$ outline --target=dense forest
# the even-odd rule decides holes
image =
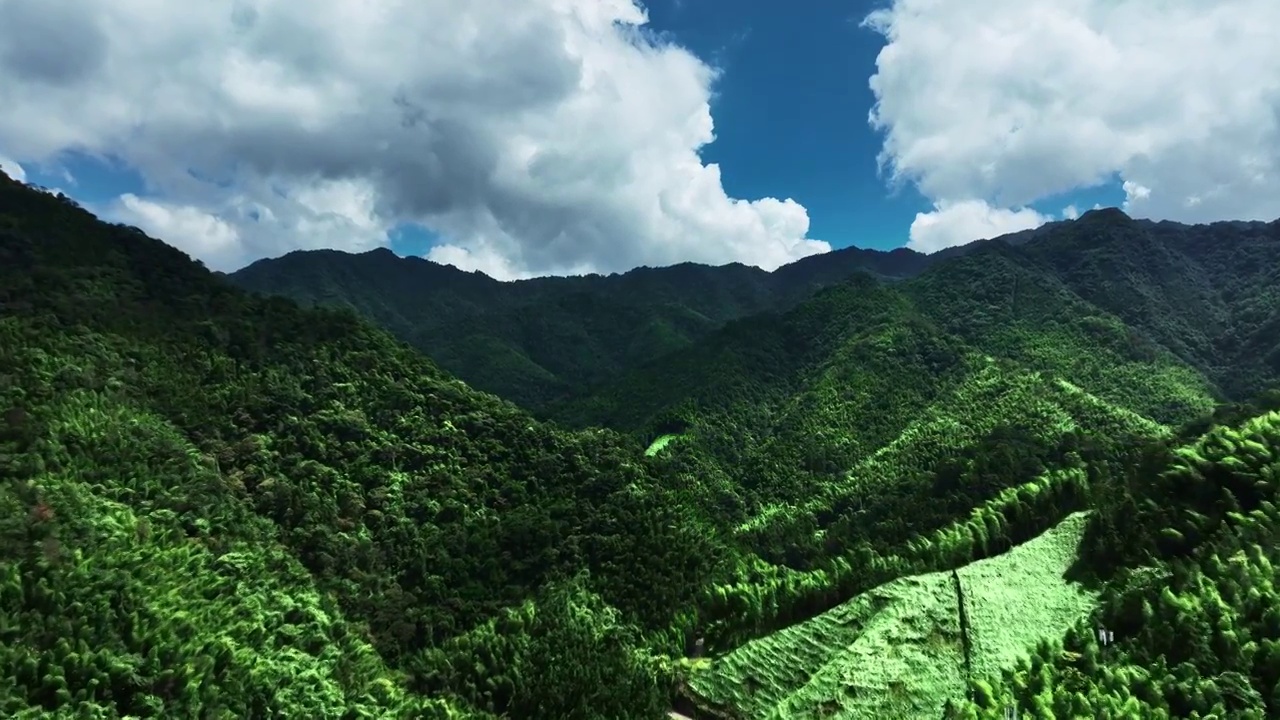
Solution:
[[[1280,712],[1280,558],[1273,558],[1280,518],[1280,224],[1157,225],[1109,211],[934,256],[846,251],[766,272],[740,266],[643,269],[622,275],[504,283],[389,254],[298,253],[224,277],[137,229],[99,221],[68,198],[0,176],[0,572],[0,715],[7,717],[367,717],[660,718],[673,709],[703,717],[1003,717],[1013,707],[1024,717],[1272,717]]]
[[[329,250],[297,251],[278,258],[260,260],[228,276],[229,281],[244,289],[290,297],[304,306],[321,305],[355,310],[426,354],[473,387],[505,397],[536,411],[583,388],[691,344],[729,321],[765,311],[793,307],[820,288],[837,284],[860,270],[888,279],[912,276],[931,263],[931,257],[906,249],[884,252],[851,248],[801,260],[771,273],[741,264],[713,267],[689,263],[663,268],[642,267],[620,275],[536,278],[508,283],[418,258],[400,258],[384,248],[357,255]]]

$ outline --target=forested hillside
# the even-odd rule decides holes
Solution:
[[[689,263],[663,268],[644,267],[611,276],[547,277],[505,283],[418,258],[400,258],[384,248],[357,255],[328,250],[294,252],[279,258],[262,260],[227,276],[233,283],[245,289],[289,297],[303,304],[351,308],[384,327],[478,389],[495,393],[538,411],[552,401],[576,393],[659,356],[683,348],[729,321],[764,311],[791,307],[821,288],[841,282],[861,270],[889,279],[912,276],[929,264],[929,257],[906,249],[884,252],[852,248],[794,262],[771,273],[739,264],[714,267]]]
[[[1115,472],[1114,453],[1204,414],[1218,401],[1248,397],[1278,377],[1280,366],[1247,353],[1196,355],[1159,332],[1176,321],[1212,347],[1241,347],[1280,342],[1266,330],[1279,305],[1267,282],[1280,266],[1278,225],[1245,225],[1219,234],[1216,247],[1223,264],[1234,246],[1252,260],[1201,284],[1206,303],[1219,310],[1198,315],[1192,300],[1180,296],[1190,276],[1148,269],[1150,296],[1168,298],[1142,312],[1128,305],[1106,257],[1133,255],[1155,226],[1119,215],[1090,213],[1075,224],[1062,224],[1025,245],[989,241],[901,283],[885,284],[865,276],[826,290],[792,310],[734,322],[685,351],[664,356],[589,394],[553,408],[554,416],[574,426],[607,425],[649,440],[669,434],[680,438],[666,445],[673,462],[699,462],[727,474],[718,503],[739,513],[739,535],[752,537],[755,549],[771,559],[804,570],[831,552],[866,542],[886,548],[946,522],[1027,478],[1081,458]],[[1083,261],[1061,250],[1075,239]],[[1130,325],[1106,306],[1134,317]],[[1046,262],[1057,251],[1062,269]]]
[[[534,421],[509,403],[472,391],[409,348],[342,311],[300,309],[288,300],[256,298],[231,287],[179,252],[130,228],[103,224],[71,203],[4,178],[0,188],[0,379],[4,578],[0,589],[0,716],[22,717],[74,706],[101,717],[360,717],[487,712],[522,717],[615,717],[659,711],[670,693],[655,653],[678,653],[684,640],[668,631],[725,559],[720,542],[700,528],[664,478],[643,464],[637,444],[607,432],[568,433]]]
[[[542,406],[550,421],[468,385],[354,311],[253,295],[137,229],[102,223],[67,199],[0,177],[0,622],[0,711],[4,717],[351,717],[660,718],[673,707],[704,717],[1002,717],[1010,705],[1037,717],[1271,717],[1280,712],[1280,628],[1274,606],[1280,436],[1278,343],[1280,225],[1242,224],[1189,228],[1096,213],[1009,241],[987,241],[897,274],[813,258],[777,271],[795,273],[794,296],[718,272],[770,278],[753,270],[689,266],[565,282],[638,284],[617,298],[650,319],[638,278],[671,286],[663,304],[720,306],[722,312],[666,352],[611,365],[591,392]],[[539,306],[526,298],[489,310],[472,297],[502,294],[485,278],[386,256],[310,255],[326,273],[373,262],[333,287],[384,281],[404,266],[441,275],[433,332],[448,342],[446,310],[498,327]],[[619,308],[586,291],[547,290],[561,319],[617,325]],[[579,351],[583,334],[543,336],[547,357]],[[627,336],[591,334],[614,353]],[[681,290],[677,273],[694,273],[701,289]],[[1115,635],[1100,647],[1098,625]]]
[[[573,397],[596,396],[599,389],[665,355],[674,355],[729,323],[767,313],[784,313],[819,291],[864,273],[885,281],[913,278],[935,264],[1000,244],[1017,247],[1016,260],[1028,268],[1025,290],[1043,277],[1125,322],[1128,327],[1206,373],[1228,396],[1244,396],[1260,388],[1238,383],[1280,371],[1280,320],[1275,289],[1280,286],[1275,223],[1220,223],[1204,226],[1132,220],[1117,209],[1090,211],[1077,221],[1052,223],[1040,228],[925,255],[905,249],[884,252],[850,248],[804,259],[770,272],[737,264],[715,267],[687,263],[667,268],[640,268],[621,275],[541,278],[509,283],[381,249],[357,255],[328,250],[294,252],[280,258],[261,260],[226,277],[247,290],[291,298],[303,304],[351,308],[420,350],[476,388],[500,395],[542,415]],[[1018,303],[1016,283],[984,310]]]

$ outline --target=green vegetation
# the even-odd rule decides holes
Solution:
[[[1096,562],[1104,558],[1121,562],[1106,567],[1099,610],[1060,638],[1043,641],[1017,667],[973,681],[973,701],[953,703],[951,717],[996,718],[1012,705],[1038,717],[1273,718],[1280,701],[1280,599],[1277,595],[1277,533],[1280,529],[1277,493],[1280,487],[1280,412],[1270,412],[1235,427],[1220,427],[1186,445],[1152,449],[1138,471],[1112,488],[1111,501],[1101,506],[1082,555]],[[1096,627],[1114,633],[1114,642],[1100,643]],[[1280,407],[1280,396],[1272,396],[1270,407]]]
[[[715,268],[687,263],[665,268],[640,268],[621,275],[541,278],[505,283],[417,258],[399,258],[384,248],[355,256],[331,250],[294,252],[277,259],[261,260],[227,277],[243,289],[286,296],[306,306],[319,305],[352,309],[375,321],[478,389],[494,393],[535,410],[665,354],[687,347],[728,321],[797,304],[818,289],[840,283],[858,270],[893,279],[916,274],[931,261],[927,256],[907,250],[884,252],[852,248],[796,262],[772,274],[739,264]]]
[[[568,433],[537,422],[501,400],[469,390],[410,349],[339,311],[302,311],[289,301],[255,298],[233,289],[176,251],[132,229],[100,223],[68,202],[6,180],[0,188],[0,404],[4,425],[0,456],[5,586],[0,618],[0,715],[50,712],[71,702],[103,716],[379,716],[411,708],[548,717],[589,716],[601,688],[622,688],[631,672],[637,685],[612,700],[640,712],[668,702],[649,657],[679,652],[682,639],[668,631],[725,555],[719,544],[696,525],[661,478],[638,463],[639,444],[604,432]],[[507,614],[528,602],[539,606],[533,620]],[[549,706],[542,687],[566,689],[558,707]]]
[[[308,253],[257,265],[229,281],[136,229],[102,223],[68,200],[0,177],[0,715],[7,717],[389,717],[654,718],[694,700],[721,717],[1001,716],[1009,704],[1042,717],[1268,717],[1280,712],[1280,624],[1273,595],[1280,449],[1280,354],[1280,225],[1238,224],[1193,228],[1097,212],[1009,242],[995,240],[934,257],[850,252],[798,263],[775,272],[688,265],[619,275],[503,284],[427,263],[379,254]],[[259,281],[313,305],[243,291]],[[436,365],[472,367],[481,393]],[[1114,630],[1116,643],[1098,647],[1097,625]]]
[[[865,593],[813,619],[752,642],[715,661],[695,666],[686,682],[699,703],[711,709],[728,707],[746,717],[801,718],[938,717],[947,701],[963,695],[969,674],[988,676],[1012,665],[1022,653],[1040,641],[1060,637],[1074,622],[1093,608],[1094,594],[1063,578],[1074,561],[1086,518],[1079,512],[1038,538],[995,558],[979,561],[954,572],[937,572],[900,578]],[[957,583],[963,588],[964,622],[961,617]]]
[[[647,457],[651,457],[661,452],[673,441],[678,440],[680,436],[676,434],[665,434],[655,439],[644,452]]]

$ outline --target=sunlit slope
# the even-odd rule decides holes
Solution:
[[[1202,412],[1204,395],[1214,395],[1214,384],[1153,333],[1125,324],[1118,316],[1088,301],[1074,290],[1083,281],[1074,274],[1064,281],[1053,268],[1024,248],[993,241],[936,264],[915,278],[887,285],[867,276],[856,276],[781,314],[763,314],[736,321],[683,350],[660,358],[557,409],[558,418],[577,424],[601,424],[656,436],[683,422],[704,429],[710,440],[732,426],[739,451],[773,439],[775,435],[818,436],[801,455],[802,462],[819,467],[829,459],[841,465],[889,440],[933,394],[946,390],[963,355],[973,352],[1053,374],[1109,401],[1163,423],[1179,423]],[[773,442],[773,451],[796,443]]]
[[[278,542],[271,522],[255,517],[202,454],[171,424],[132,405],[119,392],[74,390],[55,401],[46,416],[48,452],[59,461],[34,470],[29,479],[0,483],[0,545],[6,549],[0,580],[0,674],[9,679],[0,695],[0,715],[7,718],[42,717],[74,705],[83,716],[204,717],[214,718],[379,716],[471,717],[445,701],[414,698],[405,692],[364,634],[312,580],[307,570]]]
[[[1038,241],[1021,246],[1022,252],[1089,302],[1112,313],[1207,375],[1230,397],[1238,401],[1262,389],[1280,373],[1280,334],[1267,321],[1280,307],[1280,222],[1221,222],[1201,226],[1130,219],[1115,209],[1061,225]]]
[[[750,511],[770,515],[783,506],[817,506],[859,485],[882,491],[881,479],[914,485],[936,471],[939,463],[984,442],[989,435],[1013,432],[1034,443],[1027,451],[1043,460],[1077,448],[1059,447],[1061,438],[1082,435],[1103,436],[1121,415],[1143,436],[1201,415],[1214,405],[1214,384],[1173,354],[1082,299],[1051,276],[1043,276],[1012,247],[996,245],[938,264],[917,278],[890,287],[864,277],[825,291],[786,314],[762,316],[735,323],[685,351],[663,358],[563,411],[574,422],[602,422],[653,437],[682,431],[688,440],[676,452],[699,453],[715,459],[736,481],[741,500]],[[1087,409],[1062,395],[1061,382],[1098,401]]]
[[[1066,578],[1067,570],[1077,561],[1079,545],[1087,524],[1088,513],[1075,513],[1047,533],[1000,556],[976,562],[958,570],[957,574],[963,594],[971,649],[971,677],[989,677],[1010,666],[1042,640],[1061,637],[1064,632],[1096,606],[1097,592]]]
[[[1109,447],[1135,444],[1167,433],[1169,428],[1123,406],[1105,400],[1054,374],[1027,370],[1012,362],[974,355],[968,358],[961,378],[920,410],[898,433],[874,451],[820,483],[761,506],[757,514],[737,529],[740,535],[758,545],[775,536],[800,537],[802,527],[813,531],[813,543],[840,553],[864,542],[885,550],[941,526],[1000,493],[1051,468],[1072,464],[1106,452]],[[1203,411],[1213,406],[1207,389],[1188,383],[1168,392]]]
[[[1125,477],[1113,479],[1093,515],[1080,553],[1103,582],[1098,613],[995,678],[989,675],[972,683],[972,702],[958,702],[950,718],[997,720],[1016,707],[1021,716],[1111,718],[1273,718],[1280,710],[1280,547],[1275,540],[1280,529],[1280,392],[1261,396],[1239,417],[1187,442],[1153,447]],[[1094,629],[1100,626],[1114,634],[1114,642],[1100,643]]]
[[[768,568],[742,567],[736,580],[717,587],[705,618],[709,645],[723,652],[762,634],[811,617],[868,588],[901,575],[945,568],[985,557],[1044,532],[1069,513],[1087,507],[1094,482],[1124,471],[1138,448],[1172,433],[1171,428],[1103,399],[1049,373],[1024,370],[1009,361],[973,356],[966,361],[968,376],[916,418],[897,438],[827,483],[811,485],[788,501],[765,504],[734,529],[739,540],[769,563]],[[954,537],[948,528],[965,518],[974,525]],[[667,449],[677,456],[692,450],[686,442]],[[1206,408],[1212,400],[1201,394]]]
[[[0,687],[0,715],[82,699],[108,716],[260,717],[422,716],[414,705],[470,706],[501,716],[564,718],[587,710],[618,718],[653,715],[669,695],[647,657],[680,652],[678,624],[705,584],[716,579],[724,548],[645,465],[638,442],[598,430],[573,434],[537,421],[506,401],[474,391],[392,337],[345,313],[249,295],[221,281],[184,254],[131,228],[102,223],[73,203],[0,177],[0,490],[0,563],[8,573],[0,613],[0,677],[21,679]],[[483,661],[466,679],[449,674],[463,659],[438,654],[451,638],[484,636]],[[537,607],[537,623],[482,633],[512,607]]]
[[[772,437],[756,458],[758,467],[769,467],[778,459],[817,455],[825,462],[821,472],[780,472],[776,493],[760,495],[759,514],[742,529],[777,536],[779,531],[763,527],[777,520],[814,528],[829,550],[867,541],[886,547],[937,527],[1010,487],[1051,468],[1109,456],[1110,450],[1138,445],[1211,410],[1215,401],[1212,383],[1171,353],[1132,334],[1114,317],[1092,307],[1052,280],[1039,281],[1012,248],[998,246],[941,264],[902,286],[926,318],[885,328],[870,344],[860,338],[837,347],[775,422]],[[933,360],[934,373],[922,358]]]
[[[1122,322],[1117,316],[1086,301],[1053,274],[1040,267],[1020,249],[996,242],[938,265],[902,287],[941,329],[958,337],[979,352],[1066,380],[1109,402],[1166,424],[1179,424],[1199,415],[1205,410],[1205,397],[1215,396],[1215,389],[1200,368],[1194,367],[1147,334]]]
[[[997,243],[937,264],[916,278],[890,285],[861,277],[827,290],[784,314],[754,317],[732,324],[686,350],[660,359],[572,408],[645,436],[682,435],[654,458],[684,470],[684,487],[717,487],[692,503],[765,564],[740,563],[732,578],[714,588],[702,617],[708,645],[720,652],[825,610],[903,571],[916,572],[946,566],[904,560],[904,549],[1037,478],[1067,477],[1057,471],[1081,469],[1085,477],[1009,504],[985,520],[984,540],[946,557],[948,563],[977,559],[1043,532],[1070,512],[1084,508],[1094,479],[1118,472],[1132,450],[1211,410],[1215,402],[1214,384],[1178,356],[1086,301],[1015,248]]]
[[[948,571],[901,578],[879,587],[813,619],[752,642],[723,657],[693,665],[686,686],[698,703],[736,718],[937,718],[948,699],[964,697],[969,672],[983,677],[1009,667],[1042,639],[1058,637],[1096,605],[1095,595],[1063,576],[1074,561],[1087,516],[1077,512],[1043,535],[1004,554],[967,565],[956,573],[963,593],[969,650],[967,663],[956,578]]]

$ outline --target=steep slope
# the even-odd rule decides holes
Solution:
[[[1005,718],[1010,711],[1040,717],[1273,717],[1280,706],[1275,540],[1280,524],[1276,495],[1280,488],[1280,392],[1271,392],[1246,405],[1222,406],[1211,421],[1192,424],[1116,458],[1121,472],[1111,474],[1089,467],[1051,473],[985,504],[969,519],[909,544],[904,554],[872,557],[860,571],[841,564],[800,577],[780,576],[775,593],[761,593],[759,586],[737,596],[736,611],[758,616],[790,595],[829,594],[835,575],[896,578],[804,622],[759,637],[720,657],[684,661],[680,673],[688,707],[719,718],[814,717],[937,717],[944,704],[949,718]],[[1049,532],[1002,555],[965,565],[969,559],[1029,537],[1027,519],[1057,517],[1067,496],[1054,490],[1074,487],[1085,494],[1089,515],[1075,514]]]
[[[887,278],[911,277],[928,264],[927,257],[909,250],[882,252],[852,248],[790,264],[772,273],[738,264],[713,267],[688,263],[662,268],[642,268],[611,276],[551,277],[505,283],[417,258],[401,258],[384,249],[353,255],[329,250],[300,252],[257,262],[227,277],[244,289],[290,297],[306,305],[318,304],[352,308],[422,351],[472,385],[534,409],[683,346],[732,320],[768,310],[787,309],[820,289],[862,270]]]
[[[946,716],[953,718],[1001,718],[1014,708],[1023,716],[1082,717],[1226,717],[1262,720],[1280,713],[1280,601],[1276,536],[1280,529],[1278,469],[1280,463],[1280,395],[1274,394],[1257,409],[1272,410],[1234,426],[1220,426],[1189,442],[1154,448],[1102,494],[1081,553],[1102,578],[1099,609],[1060,638],[1039,644],[1025,660],[999,674],[974,678],[970,685],[972,700],[956,699]]]
[[[1271,324],[1280,308],[1280,222],[1223,223],[1190,226],[1169,222],[1156,223],[1130,219],[1117,210],[1089,212],[1075,223],[1064,224],[1018,249],[1082,298],[1122,319],[1128,326],[1205,373],[1229,397],[1244,398],[1263,389],[1248,381],[1265,376],[1275,376],[1280,368],[1280,337]]]
[[[1013,665],[1020,655],[1042,640],[1056,639],[1095,607],[1097,593],[1063,577],[1074,561],[1085,523],[1085,514],[1074,514],[1043,535],[1001,555],[948,571],[903,577],[869,591],[813,619],[752,642],[720,658],[690,666],[686,687],[699,705],[741,718],[937,718],[948,700],[963,697],[970,676],[987,677]]]
[[[1275,370],[1227,352],[1190,355],[1185,344],[1161,345],[1160,307],[1192,304],[1168,316],[1184,328],[1212,328],[1212,290],[1203,300],[1176,295],[1188,276],[1171,272],[1165,299],[1129,325],[1080,297],[1069,282],[1088,290],[1093,273],[1060,274],[1042,258],[997,241],[938,265],[899,288],[941,332],[970,349],[974,369],[891,442],[835,480],[793,487],[743,527],[766,558],[770,544],[793,554],[809,533],[824,543],[821,561],[801,574],[762,567],[751,570],[755,579],[717,588],[716,609],[703,615],[709,646],[738,647],[743,639],[765,636],[726,656],[734,678],[757,678],[756,683],[704,678],[703,699],[718,699],[717,711],[727,717],[822,717],[867,714],[865,703],[906,703],[913,695],[911,680],[900,673],[877,694],[865,692],[875,671],[804,669],[842,667],[842,654],[805,635],[802,625],[768,635],[867,586],[868,578],[896,578],[913,568],[937,569],[1028,538],[1064,511],[1091,505],[1102,508],[1091,532],[1098,538],[1085,553],[1090,573],[1149,563],[1179,573],[1178,553],[1193,552],[1218,526],[1255,507],[1245,533],[1225,539],[1184,583],[1180,601],[1160,597],[1159,604],[1186,633],[1197,623],[1234,625],[1255,638],[1274,638],[1274,631],[1252,619],[1264,601],[1244,599],[1241,572],[1269,578],[1269,560],[1249,555],[1248,545],[1275,533],[1268,499],[1277,440],[1255,428],[1246,442],[1221,429],[1222,440],[1203,441],[1219,456],[1239,454],[1216,465],[1200,460],[1194,471],[1172,469],[1154,498],[1150,478],[1161,462],[1140,463],[1134,448],[1169,439],[1173,428],[1207,410],[1220,389],[1209,379],[1216,370],[1235,378],[1234,392],[1275,383]],[[1030,666],[1008,668],[1006,701],[987,682],[1001,671],[993,664],[974,677],[974,703],[955,716],[1000,718],[1009,705],[1057,717],[1184,717],[1193,710],[1262,718],[1274,714],[1277,700],[1265,701],[1280,674],[1248,667],[1249,647],[1235,636],[1221,642],[1244,653],[1226,673],[1212,661],[1220,645],[1206,646],[1176,669],[1158,662],[1163,648],[1148,634],[1120,670],[1103,669],[1092,621],[1083,621],[1064,638],[1072,654],[1059,656],[1063,639],[1046,640]],[[1114,585],[1105,605],[1111,613],[1158,615],[1155,585],[1139,573]],[[698,452],[698,434],[723,425],[704,419],[705,406],[686,407],[684,440],[671,451]],[[1274,274],[1274,261],[1239,269],[1238,293]],[[755,618],[755,630],[735,636],[716,621],[736,614]],[[948,529],[941,520],[959,515],[966,504],[974,508],[973,523]],[[817,425],[812,433],[792,433],[791,443],[830,442]],[[840,678],[863,689],[849,696],[831,690]],[[914,484],[921,490],[896,506],[889,500]],[[932,702],[962,696],[920,688]],[[1051,472],[1025,487],[1016,482],[1045,468]],[[1209,605],[1198,618],[1191,609],[1200,597]],[[775,553],[773,559],[796,567],[796,558]],[[907,717],[912,713],[902,704],[886,714]],[[1185,529],[1172,520],[1185,504]],[[1130,520],[1137,511],[1149,515],[1143,526]],[[1227,240],[1249,253],[1249,239]],[[1141,695],[1125,686],[1142,677]],[[1117,478],[1127,478],[1128,490],[1115,490]],[[892,549],[911,536],[907,552]],[[1109,293],[1130,287],[1114,280]],[[785,648],[777,655],[750,649]],[[1128,223],[1127,217],[1089,220]],[[936,704],[919,713],[936,717]],[[1267,287],[1254,294],[1267,303]],[[1187,458],[1209,455],[1197,448]]]
[[[288,300],[252,297],[215,277],[178,251],[129,228],[101,223],[69,202],[0,177],[0,449],[4,599],[0,606],[0,675],[15,679],[0,692],[0,714],[19,718],[74,701],[107,716],[430,716],[477,709],[526,717],[643,716],[659,712],[667,694],[650,654],[679,648],[668,629],[715,572],[723,551],[640,458],[641,446],[604,432],[567,433],[536,422],[506,402],[472,391],[412,350],[342,311],[300,309]],[[468,678],[450,675],[462,659],[474,669]],[[461,638],[487,637],[481,654]]]
[[[730,324],[687,350],[654,361],[586,398],[555,407],[554,416],[569,424],[605,424],[649,439],[672,432],[681,436],[663,452],[675,462],[688,455],[708,456],[730,476],[740,514],[739,537],[769,560],[805,570],[824,557],[870,542],[883,551],[942,525],[1012,485],[1083,454],[1107,455],[1109,449],[1153,437],[1210,410],[1215,387],[1173,353],[1134,336],[1117,318],[1088,303],[1006,244],[996,243],[936,265],[916,278],[888,286],[865,275],[824,291],[787,313],[758,316]]]

